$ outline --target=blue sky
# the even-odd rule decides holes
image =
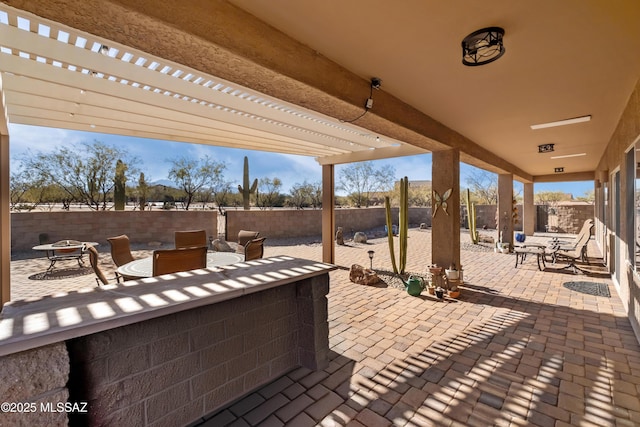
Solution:
[[[243,161],[245,154],[249,159],[250,178],[280,178],[283,183],[283,191],[287,192],[293,185],[304,181],[313,182],[321,182],[321,166],[311,157],[234,149],[197,144],[191,144],[87,132],[12,124],[10,128],[10,154],[13,162],[29,150],[33,152],[48,152],[64,144],[78,144],[95,140],[124,149],[143,161],[138,167],[144,173],[148,182],[155,182],[167,179],[170,163],[166,160],[183,156],[190,157],[197,157],[208,155],[217,161],[226,162],[225,178],[234,185],[242,183]],[[376,166],[389,164],[395,168],[397,180],[406,175],[411,180],[431,180],[431,154],[375,161]],[[572,193],[575,197],[582,196],[585,192],[593,189],[593,182],[547,183],[535,185],[534,191],[561,191]],[[461,164],[461,187],[467,187],[465,176],[473,170],[472,166]],[[336,170],[336,180],[338,182],[342,165],[337,165]],[[522,184],[515,182],[515,190],[522,194]]]

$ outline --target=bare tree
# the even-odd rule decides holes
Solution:
[[[478,204],[497,204],[498,200],[498,178],[497,174],[481,169],[474,168],[468,175],[466,179],[466,182],[474,196]]]
[[[218,208],[219,214],[224,215],[223,207],[228,206],[229,204],[229,199],[235,194],[233,190],[230,182],[225,182],[222,180],[211,187],[213,197],[213,200]]]
[[[25,169],[29,169],[44,184],[54,184],[58,186],[67,194],[68,198],[85,204],[95,210],[106,210],[108,198],[114,187],[114,175],[117,160],[122,159],[129,169],[129,173],[138,173],[135,165],[141,163],[137,158],[129,156],[126,151],[97,141],[91,143],[83,143],[81,148],[77,146],[70,146],[60,147],[50,153],[34,153],[29,152],[21,159]]]
[[[217,162],[207,156],[198,159],[183,157],[167,160],[173,165],[169,171],[168,178],[174,182],[185,194],[185,210],[188,210],[197,193],[207,187],[214,187],[217,183],[223,179],[223,172],[226,167],[225,162]]]
[[[261,209],[273,208],[278,202],[281,199],[280,190],[282,186],[282,182],[279,178],[275,177],[273,179],[266,177],[268,178],[260,178],[256,193],[256,205]]]
[[[357,207],[368,206],[372,192],[390,191],[393,187],[395,174],[395,169],[389,165],[385,165],[375,169],[373,162],[368,161],[350,164],[341,171],[338,188],[347,192],[351,200]]]
[[[322,206],[322,186],[321,182],[309,183],[306,180],[302,183],[295,183],[292,187],[287,200],[287,205],[295,207],[297,209],[301,209],[310,206],[316,209]]]

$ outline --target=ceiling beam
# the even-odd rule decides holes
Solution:
[[[595,171],[588,171],[586,172],[563,173],[535,176],[533,182],[536,183],[561,182],[589,181],[595,181]]]

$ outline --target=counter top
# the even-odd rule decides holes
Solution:
[[[327,273],[338,267],[329,264],[286,256],[280,256],[255,260],[217,267],[158,276],[71,293],[61,296],[50,296],[34,301],[15,301],[5,305],[0,316],[0,356],[14,353],[178,312],[231,299]]]

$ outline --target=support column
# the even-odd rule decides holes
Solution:
[[[502,242],[513,244],[513,235],[514,231],[513,222],[513,174],[498,174],[498,205],[497,209],[498,217],[497,225],[498,235],[498,239],[500,239],[500,233],[502,233]]]
[[[524,183],[523,208],[523,231],[527,236],[531,236],[535,233],[536,215],[536,209],[534,203],[534,183]]]
[[[0,310],[2,305],[10,300],[10,270],[11,250],[10,221],[9,170],[9,135],[0,135]]]
[[[460,178],[459,149],[432,152],[432,186],[433,190],[432,201],[432,263],[448,268],[451,263],[460,264]],[[440,198],[444,197],[448,190],[451,190],[450,196],[442,202],[446,204],[446,212],[442,204],[438,205],[438,194]]]
[[[330,263],[335,263],[335,244],[334,240],[335,226],[335,178],[334,165],[322,165],[322,244],[323,262]]]
[[[11,231],[10,208],[10,160],[8,123],[6,111],[2,81],[0,76],[0,179],[0,312],[2,309],[3,304],[10,300],[10,271],[11,249]]]

